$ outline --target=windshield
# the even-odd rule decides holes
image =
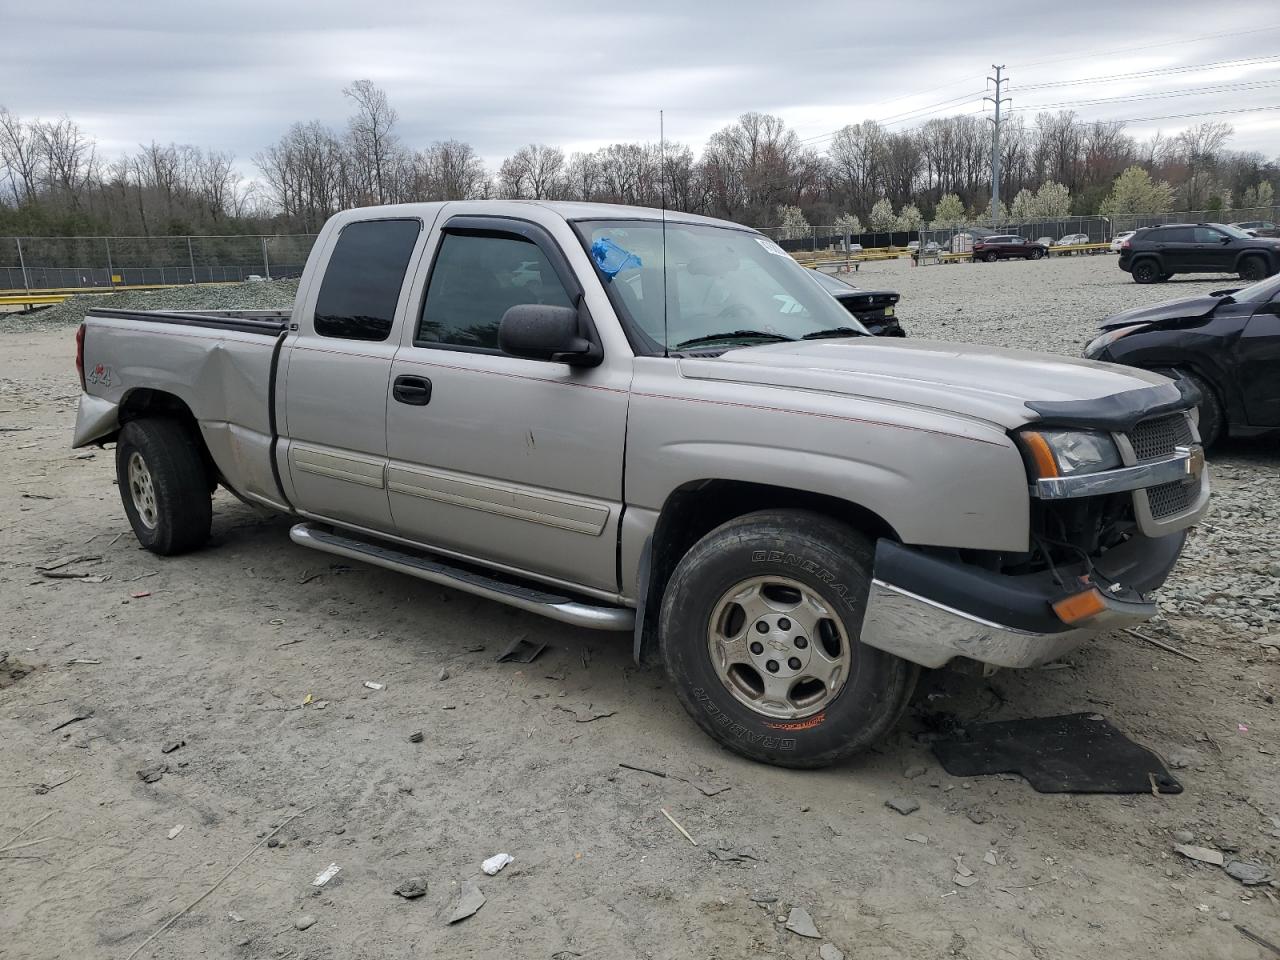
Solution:
[[[1215,228],[1224,232],[1236,239],[1252,239],[1251,235],[1245,231],[1233,225],[1217,224]]]
[[[820,288],[811,273],[771,241],[755,233],[711,226],[671,222],[666,223],[666,297],[664,317],[663,226],[659,220],[585,221],[575,224],[610,296],[640,352],[658,354],[699,346],[737,346],[798,339],[810,334],[841,329],[866,334],[865,330],[836,300]]]

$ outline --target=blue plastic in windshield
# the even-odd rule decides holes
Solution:
[[[595,241],[591,247],[591,254],[598,267],[605,276],[611,279],[624,269],[640,267],[642,262],[639,256],[621,247],[606,237]]]

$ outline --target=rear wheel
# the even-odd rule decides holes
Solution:
[[[1046,255],[1043,249],[1035,249],[1029,254],[1028,259],[1033,260],[1040,260]]]
[[[145,548],[160,555],[172,555],[196,549],[206,542],[210,533],[212,513],[210,482],[198,442],[181,422],[171,419],[140,419],[126,423],[119,436],[116,451],[117,478],[124,509],[138,541]]]
[[[870,540],[845,525],[822,515],[800,510],[781,510],[749,514],[724,524],[699,541],[679,563],[664,594],[660,628],[662,657],[681,703],[703,730],[733,751],[756,760],[787,767],[820,767],[843,760],[871,746],[891,729],[905,708],[919,668],[888,653],[863,645],[858,638],[870,582],[873,554]]]
[[[1265,279],[1268,273],[1266,260],[1259,256],[1247,256],[1241,262],[1239,268],[1239,276],[1242,281],[1253,283]]]
[[[989,263],[995,263],[998,259],[998,255],[994,252],[985,253],[982,259]]]
[[[1227,420],[1224,407],[1217,390],[1207,379],[1195,373],[1180,370],[1176,372],[1180,377],[1196,386],[1202,397],[1198,410],[1199,414],[1199,432],[1203,446],[1208,449],[1215,445],[1225,435],[1227,428]]]
[[[1153,259],[1148,258],[1137,261],[1132,267],[1131,272],[1133,279],[1136,283],[1143,284],[1153,283],[1165,278],[1161,271],[1157,262]]]

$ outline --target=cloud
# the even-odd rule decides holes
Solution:
[[[955,2],[878,5],[816,0],[805,4],[718,0],[603,4],[514,2],[404,4],[395,0],[187,3],[134,0],[124,6],[50,0],[6,11],[6,54],[0,66],[3,105],[24,116],[72,115],[112,155],[153,139],[233,150],[247,170],[252,156],[296,120],[317,119],[341,127],[350,109],[340,90],[353,79],[367,76],[386,89],[400,115],[399,133],[411,146],[454,137],[472,143],[491,166],[528,141],[584,150],[617,141],[656,139],[658,109],[666,111],[667,137],[700,149],[708,135],[749,109],[777,113],[820,149],[823,134],[868,117],[891,118],[893,130],[919,123],[940,102],[974,92],[973,99],[945,107],[942,112],[976,111],[991,61],[1009,63],[1015,107],[1175,90],[1233,78],[1232,70],[1030,90],[1034,84],[1106,77],[1157,67],[1269,54],[1280,32],[1263,30],[1276,8],[1266,0],[1239,0],[1230,19],[1200,0],[1166,0],[1154,26],[1148,9],[1092,0],[1011,8],[997,19]],[[1280,103],[1279,85],[1205,95],[1079,106],[1083,118],[1145,117]],[[1279,113],[1243,115],[1233,146],[1276,154]],[[1240,72],[1257,81],[1280,80],[1279,60]],[[1193,120],[1142,123],[1134,133],[1179,129]],[[1236,25],[1253,23],[1254,34],[1212,39]],[[1106,55],[1096,52],[1145,45],[1148,50]]]

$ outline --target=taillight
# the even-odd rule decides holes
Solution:
[[[1127,238],[1122,241],[1121,246],[1121,250],[1126,250],[1131,248],[1131,240]]]
[[[78,328],[76,334],[76,368],[82,388],[82,392],[87,392],[87,386],[85,377],[84,356],[84,344],[86,328],[83,322]]]

